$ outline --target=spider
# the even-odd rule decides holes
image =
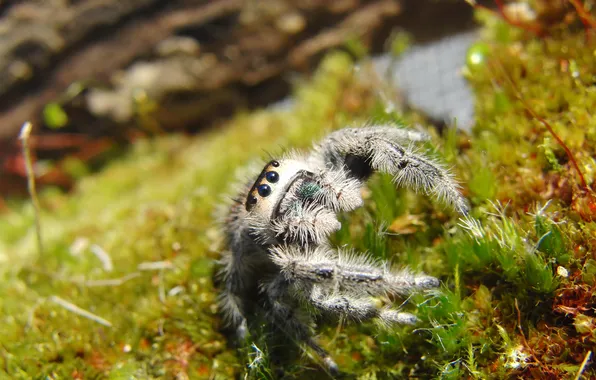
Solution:
[[[292,340],[312,349],[321,359],[328,371],[338,374],[339,370],[333,359],[315,340],[312,329],[312,312],[357,321],[376,319],[383,324],[414,324],[418,321],[414,315],[394,308],[377,306],[372,297],[390,294],[407,295],[415,291],[439,287],[439,281],[433,277],[404,270],[393,270],[389,264],[351,251],[330,247],[328,236],[342,227],[336,216],[340,211],[351,211],[363,205],[361,189],[368,178],[375,172],[389,173],[397,186],[406,186],[434,196],[451,205],[461,214],[467,214],[468,206],[451,174],[438,163],[414,150],[413,143],[429,139],[425,134],[392,126],[366,126],[338,130],[328,135],[307,154],[291,153],[267,163],[255,180],[245,185],[222,221],[227,247],[222,256],[220,306],[225,321],[240,341],[246,339],[250,324],[259,310],[263,311],[267,322],[288,334]]]

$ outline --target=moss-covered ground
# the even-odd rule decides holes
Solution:
[[[321,327],[319,338],[345,372],[361,379],[406,377],[473,378],[578,378],[596,378],[593,349],[596,345],[596,199],[593,192],[596,167],[596,44],[581,31],[558,33],[539,39],[490,16],[486,16],[483,40],[473,47],[466,72],[477,94],[477,124],[471,134],[448,130],[434,134],[428,148],[451,165],[473,207],[470,218],[463,220],[427,196],[395,189],[389,177],[375,176],[364,193],[367,206],[342,217],[343,227],[332,240],[439,277],[443,284],[439,291],[410,298],[405,308],[416,312],[422,321],[417,327],[381,329],[373,323]],[[71,194],[47,189],[40,195],[44,253],[36,252],[33,206],[29,203],[14,201],[0,219],[0,378],[88,379],[203,378],[270,378],[266,348],[257,336],[253,346],[240,351],[230,347],[221,332],[212,277],[222,239],[213,223],[213,210],[227,192],[236,170],[247,161],[281,151],[281,147],[304,148],[333,129],[366,122],[425,123],[416,114],[392,115],[377,93],[381,90],[342,53],[328,56],[311,79],[295,86],[295,106],[288,110],[262,111],[237,116],[230,122],[193,137],[171,136],[135,142],[126,156],[111,163],[100,172],[83,178]],[[311,358],[299,357],[285,370],[290,378],[328,377]],[[71,304],[92,314],[85,316]]]

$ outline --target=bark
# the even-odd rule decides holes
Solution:
[[[119,125],[131,125],[149,111],[152,123],[162,129],[186,127],[235,107],[269,100],[287,88],[278,80],[284,72],[309,69],[326,49],[339,46],[351,38],[360,38],[366,43],[382,40],[376,37],[388,27],[401,10],[398,0],[304,0],[299,2],[279,0],[126,0],[31,0],[0,4],[0,139],[13,139],[23,121],[29,120],[43,129],[42,109],[49,103],[58,101],[68,113],[69,124],[62,131],[101,134]]]

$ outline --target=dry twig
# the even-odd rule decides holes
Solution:
[[[28,184],[28,189],[34,209],[34,214],[38,252],[41,256],[43,253],[43,243],[40,219],[40,207],[36,191],[35,182],[35,173],[33,167],[32,158],[29,146],[29,139],[33,125],[29,122],[25,122],[22,127],[19,138],[21,140],[24,160],[26,169]]]
[[[112,327],[112,323],[105,319],[100,317],[65,300],[57,296],[49,296],[48,300],[57,304],[69,311],[96,322],[100,324],[108,327]]]

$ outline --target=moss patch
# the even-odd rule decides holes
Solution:
[[[485,17],[486,26],[482,44],[472,53],[483,56],[467,69],[477,95],[477,125],[470,137],[453,130],[433,137],[434,152],[452,165],[472,205],[471,218],[462,221],[429,198],[393,188],[389,177],[375,176],[367,189],[365,207],[342,217],[343,227],[334,238],[335,244],[348,244],[382,258],[440,277],[444,285],[439,291],[407,300],[423,321],[417,327],[383,330],[372,324],[323,327],[320,338],[343,370],[363,379],[398,376],[473,378],[524,376],[560,378],[577,374],[588,351],[595,346],[596,202],[593,194],[596,150],[596,97],[594,71],[596,55],[582,32],[531,39],[495,18]],[[9,377],[150,378],[185,376],[192,378],[228,378],[245,373],[253,377],[273,377],[261,339],[240,352],[230,348],[220,332],[211,272],[222,241],[213,225],[212,211],[226,193],[238,167],[264,156],[263,149],[277,154],[280,146],[304,148],[333,129],[373,120],[411,123],[422,119],[417,115],[387,115],[370,83],[344,54],[329,55],[311,81],[296,86],[296,105],[288,111],[263,111],[238,116],[221,128],[191,138],[175,136],[137,142],[128,155],[95,175],[82,178],[72,195],[49,190],[41,196],[45,253],[36,254],[31,204],[14,202],[0,221],[0,375]],[[307,359],[300,359],[286,372],[297,377],[327,376]],[[533,114],[545,119],[570,150],[587,182],[585,187],[564,148]],[[104,319],[111,327],[69,311],[55,300],[67,301]],[[596,376],[593,366],[586,369],[585,377]]]

